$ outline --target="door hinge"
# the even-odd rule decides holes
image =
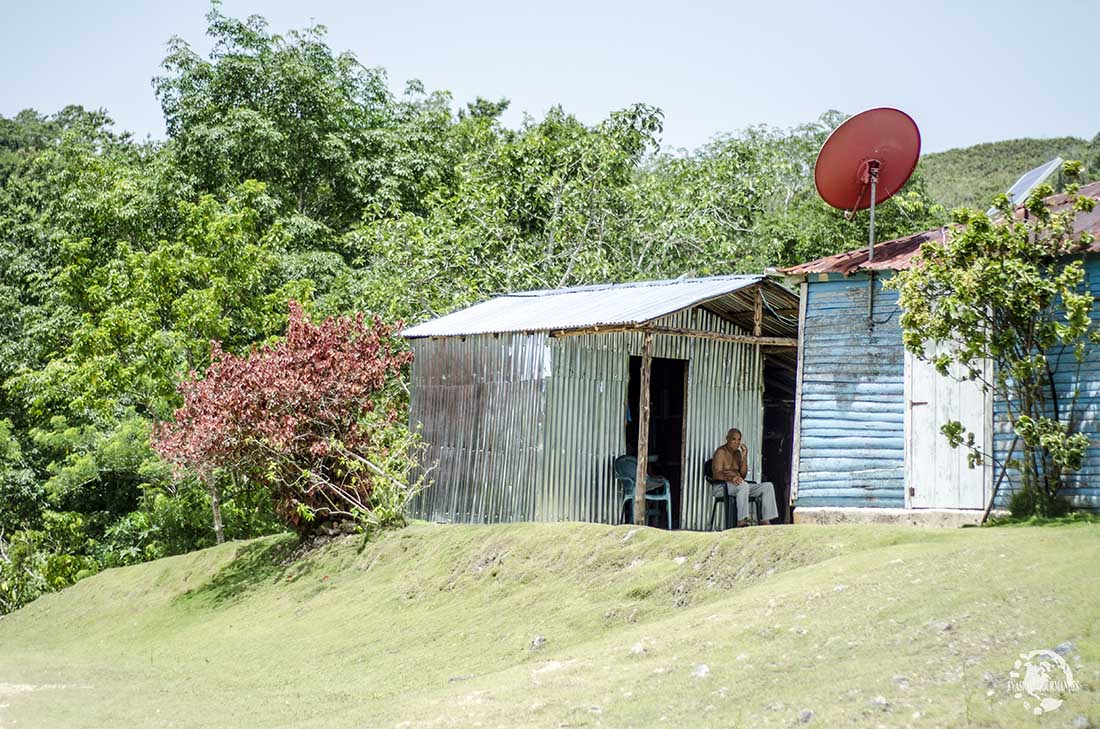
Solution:
[[[912,496],[910,497],[915,496],[915,487],[911,487],[913,486],[909,487],[909,495]]]
[[[928,405],[928,401],[915,401],[911,400],[910,402],[910,406],[924,405]]]

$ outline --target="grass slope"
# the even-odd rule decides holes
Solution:
[[[1092,142],[1072,137],[1045,139],[1028,138],[987,143],[924,155],[920,161],[931,197],[950,209],[961,205],[984,210],[988,208],[994,195],[1007,191],[1023,173],[1060,155],[1063,159],[1075,159],[1086,163],[1085,180],[1093,180],[1100,177],[1100,134]]]
[[[415,525],[360,548],[357,538],[335,543],[283,568],[279,563],[293,545],[287,536],[231,545],[102,573],[0,620],[0,727],[507,727],[792,726],[807,718],[816,726],[1063,726],[1081,714],[1100,724],[1100,528],[1094,525],[944,531],[875,526],[758,528],[706,535],[583,524],[464,526]],[[1019,653],[1073,641],[1070,661],[1082,686],[1056,711],[1034,718],[1006,684]]]

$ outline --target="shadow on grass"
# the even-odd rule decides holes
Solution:
[[[202,600],[217,604],[231,602],[263,584],[280,580],[288,568],[287,558],[299,544],[295,535],[286,534],[254,541],[240,547],[233,560],[224,566],[205,583],[181,595],[180,599],[187,601]]]

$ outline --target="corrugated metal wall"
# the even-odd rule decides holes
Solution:
[[[554,372],[547,390],[546,456],[535,518],[541,520],[567,519],[611,523],[619,519],[619,504],[612,471],[613,459],[626,452],[625,419],[629,357],[641,355],[642,335],[636,332],[562,337],[551,341]],[[739,426],[750,449],[751,478],[759,478],[763,422],[763,361],[758,346],[681,337],[654,336],[654,357],[688,360],[682,528],[705,529],[712,502],[702,474],[703,464],[723,442],[727,429]],[[657,325],[738,334],[738,328],[699,308],[659,320]]]
[[[617,492],[612,473],[613,458],[625,452],[625,415],[630,355],[641,355],[642,335],[635,332],[561,337],[500,335],[411,340],[414,356],[410,421],[421,424],[424,441],[428,444],[424,464],[438,463],[432,474],[435,483],[413,504],[413,516],[432,520],[474,522],[579,520],[612,523],[619,519]],[[729,426],[741,427],[750,450],[751,477],[759,477],[763,422],[763,362],[758,346],[680,337],[655,336],[653,356],[689,360],[682,527],[705,529],[711,502],[702,474],[702,464],[722,442]],[[658,325],[727,333],[744,333],[708,311],[696,309],[659,320]]]
[[[868,276],[856,276],[846,279],[835,276],[824,282],[811,277],[807,289],[806,319],[803,335],[803,376],[797,506],[904,507],[904,361],[896,292],[882,290],[880,277],[876,277],[873,314],[876,327],[868,333]]]
[[[535,486],[541,465],[547,379],[550,375],[550,354],[546,335],[515,335],[509,334],[410,340],[415,358],[412,366],[410,416],[413,428],[420,424],[422,437],[427,446],[422,461],[425,467],[435,464],[430,476],[435,483],[414,501],[411,510],[414,517],[438,521],[485,522],[531,520],[535,511]]]

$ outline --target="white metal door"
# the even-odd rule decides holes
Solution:
[[[906,505],[911,508],[977,509],[986,507],[992,470],[988,464],[971,469],[968,465],[968,449],[962,446],[953,450],[940,430],[941,426],[952,420],[961,421],[965,431],[974,432],[977,446],[985,453],[990,453],[992,423],[990,399],[977,381],[960,381],[952,377],[941,376],[931,364],[916,357],[907,351],[905,355],[905,396],[906,400],[905,445]]]

